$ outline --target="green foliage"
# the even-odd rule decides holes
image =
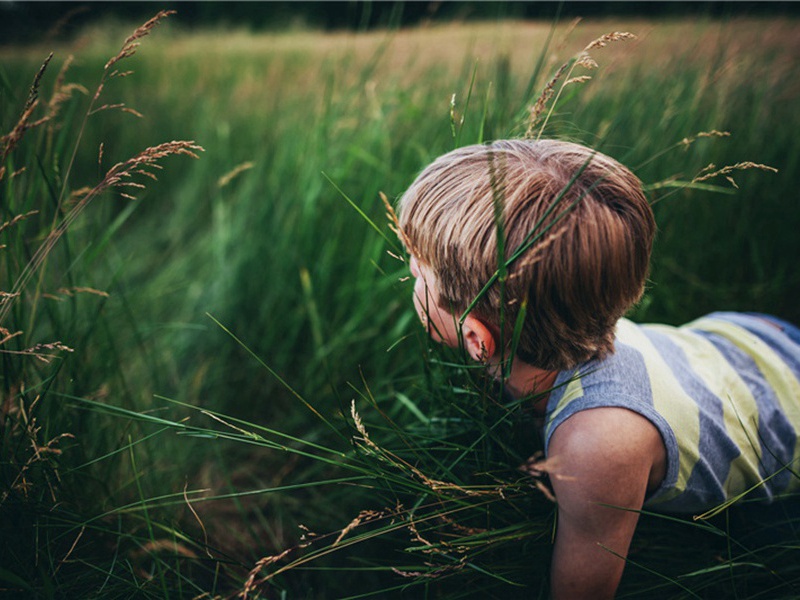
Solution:
[[[553,507],[533,481],[515,469],[539,448],[535,426],[524,405],[507,401],[457,353],[432,348],[415,322],[399,246],[388,227],[379,193],[395,199],[428,161],[457,145],[525,133],[529,111],[561,62],[605,31],[589,22],[560,44],[566,30],[538,27],[513,45],[498,43],[500,25],[341,37],[294,31],[290,36],[162,30],[124,65],[135,73],[107,81],[108,33],[91,29],[65,80],[78,82],[52,119],[28,131],[0,165],[0,223],[39,211],[0,230],[0,289],[13,292],[36,252],[84,195],[72,193],[103,181],[112,165],[169,139],[193,139],[207,150],[198,161],[174,161],[130,201],[119,187],[106,189],[73,219],[15,299],[3,299],[3,335],[22,332],[0,345],[3,374],[0,588],[42,596],[230,597],[250,584],[249,597],[495,597],[546,596]],[[594,75],[592,82],[556,82],[543,133],[588,143],[632,166],[650,188],[660,229],[648,293],[633,318],[678,323],[718,308],[762,310],[799,322],[798,216],[791,187],[799,171],[796,62],[782,42],[797,31],[795,22],[712,23],[663,23],[635,45],[591,50],[601,68],[573,73]],[[731,509],[708,524],[644,515],[620,594],[624,597],[790,597],[797,589],[797,514],[774,514],[770,526],[790,534],[761,541],[747,524],[746,507]],[[42,56],[5,49],[0,81],[2,131],[14,129]],[[748,160],[780,170],[733,172],[738,191],[723,177],[692,182],[711,161],[720,168]],[[62,48],[42,76],[39,90],[48,98],[65,89],[53,73],[68,53]],[[41,362],[27,350],[57,341],[71,349]],[[711,130],[731,131],[730,137],[697,137]],[[105,81],[101,101],[91,104],[98,82]],[[753,32],[775,28],[764,40]]]

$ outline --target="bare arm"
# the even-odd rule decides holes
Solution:
[[[594,600],[613,598],[622,575],[628,550],[638,519],[637,511],[641,508],[647,491],[656,487],[663,477],[665,465],[665,450],[658,430],[644,417],[623,408],[596,408],[577,413],[560,425],[551,438],[548,463],[552,464],[551,479],[558,503],[558,521],[556,541],[551,569],[552,595],[555,600],[590,598]]]

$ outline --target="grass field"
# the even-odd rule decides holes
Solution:
[[[648,290],[632,319],[680,323],[715,309],[766,311],[800,323],[800,211],[797,207],[800,25],[796,20],[584,21],[576,25],[510,22],[458,24],[366,33],[187,31],[163,21],[136,51],[103,71],[138,24],[96,26],[68,43],[0,47],[0,128],[6,136],[0,168],[0,340],[2,413],[0,593],[13,597],[150,598],[205,597],[290,598],[396,597],[545,597],[554,506],[514,470],[539,444],[522,407],[500,405],[487,382],[455,353],[432,347],[414,318],[400,245],[390,231],[380,193],[394,201],[428,161],[455,146],[526,133],[528,109],[560,66],[605,32],[630,30],[638,38],[591,51],[600,68],[573,72],[593,79],[564,87],[542,133],[591,145],[631,166],[649,188],[659,227]],[[792,598],[800,595],[800,520],[794,498],[765,510],[743,503],[705,521],[644,515],[620,592],[620,598]],[[18,128],[34,77],[51,51],[28,122],[52,117],[24,132]],[[145,188],[103,185],[115,164],[132,158],[131,179]],[[737,168],[700,182],[703,174],[750,162],[775,168]],[[176,139],[186,144],[146,150]],[[146,166],[159,180],[136,173]],[[108,78],[114,68],[133,74]]]

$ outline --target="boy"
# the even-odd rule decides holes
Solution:
[[[550,140],[537,141],[505,140],[488,145],[460,148],[439,158],[419,175],[399,203],[399,233],[411,256],[410,269],[416,279],[413,300],[420,319],[435,340],[453,346],[462,345],[473,360],[483,362],[515,397],[536,396],[535,410],[543,417],[546,461],[530,468],[549,472],[559,509],[551,573],[553,598],[612,598],[619,583],[640,508],[697,515],[753,488],[750,497],[771,497],[800,487],[800,329],[769,316],[717,312],[680,328],[636,325],[621,317],[642,295],[655,229],[654,217],[636,176],[613,159],[576,144]],[[506,272],[498,269],[498,230],[502,231]]]

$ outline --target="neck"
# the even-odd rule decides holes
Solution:
[[[544,414],[549,393],[553,386],[559,371],[549,371],[532,366],[515,356],[510,373],[507,378],[505,384],[506,389],[516,398],[522,398],[526,396],[537,396],[534,405],[535,413]]]

